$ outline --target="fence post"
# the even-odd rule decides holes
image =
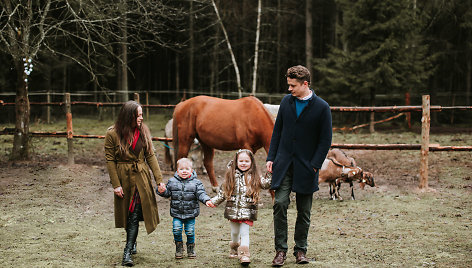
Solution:
[[[71,104],[70,93],[66,93],[65,96],[66,119],[67,123],[67,135],[68,155],[68,164],[70,165],[74,164],[73,145],[73,132],[72,121]]]
[[[422,95],[422,120],[421,118],[422,125],[422,140],[421,147],[420,170],[420,179],[419,188],[424,189],[428,188],[428,165],[429,143],[430,121],[430,95]]]
[[[135,91],[134,96],[134,101],[137,101],[135,102],[140,103],[139,93],[136,93]]]

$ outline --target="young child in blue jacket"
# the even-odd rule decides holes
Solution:
[[[170,214],[173,218],[173,234],[176,247],[175,258],[182,259],[184,250],[183,246],[182,231],[184,230],[187,237],[187,252],[188,258],[196,258],[195,247],[195,218],[200,214],[199,201],[209,206],[215,207],[210,201],[210,197],[206,194],[205,189],[201,181],[197,179],[197,176],[192,167],[192,161],[187,158],[182,158],[177,161],[177,170],[174,176],[168,180],[167,185],[159,184],[155,192],[159,195],[166,198],[170,197],[171,201],[170,208]]]

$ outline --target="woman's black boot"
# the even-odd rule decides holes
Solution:
[[[126,229],[127,233],[127,239],[126,244],[124,250],[123,258],[122,262],[122,266],[134,266],[134,262],[132,258],[132,250],[135,244],[137,238],[139,226],[139,218],[141,211],[141,205],[137,204],[133,212],[129,214],[128,219],[128,224]]]
[[[132,255],[137,254],[137,242],[135,242],[131,251],[131,254],[134,254]]]

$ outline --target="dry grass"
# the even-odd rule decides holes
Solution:
[[[328,201],[327,185],[314,195],[308,255],[317,259],[306,267],[472,267],[472,232],[472,155],[468,152],[452,152],[430,153],[430,187],[436,191],[418,192],[419,151],[346,151],[356,158],[359,165],[375,174],[377,187],[361,190],[355,185],[357,201],[348,200],[348,187],[344,184],[341,193],[345,201]],[[125,237],[124,229],[114,229],[112,192],[103,160],[102,140],[75,140],[77,165],[65,166],[66,140],[47,138],[33,140],[34,156],[32,161],[12,164],[6,160],[12,137],[1,136],[0,175],[0,262],[7,267],[107,267],[120,266]],[[223,217],[223,206],[213,209],[202,207],[202,213],[197,219],[197,259],[176,261],[173,257],[174,249],[168,205],[168,200],[158,197],[161,223],[153,234],[147,235],[142,225],[138,241],[138,253],[135,258],[138,267],[239,267],[238,261],[228,259],[229,225]],[[268,267],[274,255],[271,201],[268,193],[264,192],[258,219],[251,231],[252,267]],[[420,135],[413,133],[378,133],[373,135],[365,134],[335,134],[334,143],[416,143]],[[446,145],[472,145],[472,138],[467,134],[432,134],[431,142]],[[82,133],[101,134],[111,122],[96,123],[78,120],[74,127]],[[232,156],[232,152],[217,152],[215,160],[217,175],[222,175],[226,163]],[[296,213],[293,201],[289,210],[289,247],[293,247],[293,229]],[[151,126],[158,136],[165,119],[161,117],[161,122]],[[263,166],[265,154],[261,151],[257,155],[259,167]],[[290,250],[286,267],[296,267]],[[162,145],[155,143],[162,166]],[[199,175],[206,187],[210,189],[207,176]],[[54,131],[60,125],[46,126],[38,125],[37,128],[49,128]],[[164,177],[172,175],[169,170]]]

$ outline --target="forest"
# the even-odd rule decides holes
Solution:
[[[143,107],[144,119],[154,138],[164,137],[165,126],[172,117],[173,107],[161,108],[201,94],[233,100],[253,94],[265,104],[278,104],[287,91],[286,69],[295,65],[305,65],[311,72],[311,88],[332,107],[333,145],[420,145],[423,150],[344,149],[346,155],[355,159],[355,165],[375,176],[375,186],[365,185],[361,180],[343,184],[340,193],[344,200],[331,200],[328,183],[320,183],[320,190],[314,194],[307,254],[311,267],[472,267],[472,175],[472,154],[467,150],[441,151],[432,150],[445,146],[470,150],[472,143],[471,89],[472,69],[472,0],[0,0],[0,215],[0,263],[7,267],[121,267],[126,230],[114,226],[114,194],[106,164],[103,135],[115,122],[121,103],[134,98],[137,92]],[[142,222],[134,262],[141,267],[241,267],[238,261],[228,259],[231,232],[224,216],[225,206],[210,208],[202,205],[197,227],[197,259],[175,260],[169,199],[157,197],[160,221],[157,230],[147,236]],[[260,193],[258,218],[251,230],[251,258],[253,267],[269,267],[274,256],[273,201],[268,190]],[[218,184],[223,185],[228,161],[234,158],[235,151],[215,150],[213,161]],[[155,140],[154,147],[165,183],[176,172],[164,157],[169,145]],[[287,212],[289,223],[289,250],[285,267],[298,267],[292,254],[293,234],[297,212],[296,202],[291,202]],[[408,112],[391,112],[393,106],[420,106],[430,95],[430,108],[411,112],[412,126],[408,126]],[[265,173],[267,153],[261,149],[255,154],[258,170]],[[214,196],[208,174],[198,169],[198,176],[210,196]],[[361,112],[341,112],[334,108],[365,109]],[[373,113],[369,108],[373,106],[391,111]],[[349,199],[355,188],[356,199]]]
[[[311,87],[333,106],[360,106],[405,105],[405,94],[411,95],[411,104],[420,106],[422,94],[430,94],[432,104],[450,106],[471,104],[472,45],[471,41],[472,23],[471,1],[417,0],[308,0],[304,1],[286,0],[230,1],[208,0],[121,0],[117,1],[57,0],[4,0],[0,15],[0,101],[15,102],[15,112],[1,118],[2,122],[15,122],[17,133],[27,133],[30,117],[30,101],[45,101],[44,92],[54,93],[53,100],[62,101],[65,92],[76,93],[87,100],[117,102],[129,100],[134,92],[150,92],[151,104],[174,104],[183,99],[202,94],[234,99],[252,94],[266,102],[277,104],[286,92],[285,72],[288,67],[299,64],[307,66],[312,72]],[[468,123],[466,117],[456,117],[457,123]],[[19,137],[15,136],[16,143],[23,143]]]

